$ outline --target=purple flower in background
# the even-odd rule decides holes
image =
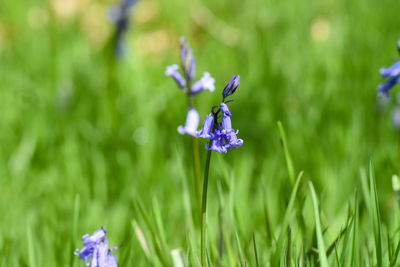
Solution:
[[[171,76],[182,90],[184,90],[186,86],[186,82],[185,80],[177,70],[178,70],[179,66],[177,64],[173,64],[175,65],[167,66],[165,73],[166,76]]]
[[[200,80],[193,84],[190,91],[191,94],[195,94],[204,90],[208,90],[212,93],[215,89],[214,83],[215,81],[210,75],[208,72],[205,72]]]
[[[387,68],[382,68],[380,69],[380,73],[382,76],[382,78],[386,78],[386,82],[379,84],[378,89],[378,96],[383,96],[388,97],[390,89],[398,83],[399,83],[400,69],[400,61],[399,61]],[[397,48],[400,54],[400,39],[397,43]]]
[[[238,131],[236,131],[232,128],[232,124],[231,119],[232,115],[226,102],[223,101],[218,107],[213,107],[212,112],[208,115],[206,117],[204,121],[202,130],[197,133],[197,137],[203,137],[201,138],[211,139],[211,142],[206,144],[206,149],[215,151],[221,153],[225,153],[230,150],[242,146],[243,140],[237,138]],[[232,95],[235,91],[239,85],[240,77],[235,75],[228,83],[225,87],[226,94],[223,94],[223,99],[227,96]],[[218,122],[219,115],[220,111],[222,113],[221,122]],[[215,108],[220,108],[216,111],[214,111]]]
[[[190,84],[193,80],[195,72],[195,61],[192,53],[192,49],[189,46],[184,38],[185,37],[180,37],[180,54],[182,67],[186,77],[188,81]]]
[[[193,83],[194,78],[195,74],[195,61],[193,55],[192,50],[182,36],[180,39],[180,52],[181,64],[183,76],[178,72],[178,65],[175,64],[167,67],[165,73],[166,76],[171,76],[182,90],[187,93],[191,96],[208,89],[212,93],[215,89],[214,83],[215,81],[208,72],[204,72],[202,78],[198,81]]]
[[[86,233],[82,238],[83,247],[81,250],[77,249],[74,254],[79,256],[83,260],[85,261],[86,266],[97,267],[117,267],[117,263],[115,257],[110,252],[118,248],[114,248],[108,249],[108,241],[105,235],[106,231],[102,227],[97,230],[90,236]]]
[[[123,37],[127,31],[129,24],[131,10],[132,6],[136,3],[137,0],[121,0],[120,4],[111,6],[107,11],[108,19],[115,25],[114,42],[114,54],[116,57],[120,57],[124,55]]]
[[[179,126],[178,129],[177,129],[180,134],[187,134],[192,136],[196,136],[197,129],[199,122],[199,115],[197,111],[193,108],[192,108],[188,111],[186,119],[185,126]]]

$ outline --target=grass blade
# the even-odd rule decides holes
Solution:
[[[396,250],[391,260],[390,265],[391,267],[396,265],[397,260],[399,252],[400,252],[400,239],[397,245]]]
[[[325,248],[321,227],[319,212],[318,206],[318,202],[314,188],[311,182],[309,182],[309,185],[312,197],[315,219],[316,229],[318,248],[319,252],[320,264],[323,267],[329,267],[327,257],[325,253]]]
[[[166,255],[167,252],[163,250],[163,248],[161,244],[160,245],[160,240],[157,235],[157,233],[152,224],[150,219],[145,210],[143,206],[139,200],[135,201],[135,203],[137,208],[145,222],[147,227],[149,230],[152,237],[153,243],[155,247],[157,255],[158,255],[160,260],[163,264],[164,266],[168,266],[168,259]]]
[[[286,135],[282,124],[279,120],[277,123],[279,129],[280,135],[281,144],[283,148],[286,162],[288,172],[290,180],[292,185],[294,185],[295,180],[295,176],[293,164],[289,150],[287,143]]]
[[[355,194],[354,205],[354,212],[352,228],[352,240],[351,244],[349,265],[347,266],[359,266],[359,263],[357,255],[358,251],[358,202],[358,194],[356,190]]]
[[[278,266],[278,263],[283,246],[285,237],[289,223],[293,208],[294,208],[297,193],[299,186],[303,173],[304,172],[300,172],[297,179],[291,194],[287,209],[285,213],[280,234],[278,238],[276,249],[273,256],[273,263],[275,263],[271,266]]]
[[[381,228],[380,217],[378,200],[376,187],[374,171],[372,161],[370,163],[370,177],[369,175],[370,181],[370,201],[371,208],[373,208],[372,214],[371,215],[375,241],[375,245],[377,262],[377,266],[380,267],[382,266],[382,259]]]
[[[254,253],[256,265],[256,267],[259,267],[258,254],[257,250],[257,246],[254,232],[253,235],[253,243]]]
[[[36,261],[35,254],[34,243],[31,228],[30,223],[28,223],[27,226],[27,234],[28,250],[29,266],[32,267],[36,267]]]
[[[238,231],[235,231],[235,235],[238,249],[239,256],[240,266],[244,266],[244,259],[242,250],[239,239],[237,232]]]

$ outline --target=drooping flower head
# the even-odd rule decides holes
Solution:
[[[179,87],[183,90],[185,90],[186,86],[186,81],[181,75],[178,71],[179,66],[176,64],[169,66],[166,68],[165,75],[167,76],[171,76],[175,81]]]
[[[186,121],[184,126],[179,126],[178,129],[177,129],[180,134],[187,134],[192,136],[196,136],[197,129],[199,122],[199,115],[197,111],[193,108],[189,109],[189,110],[187,114]]]
[[[108,241],[105,235],[106,231],[102,227],[95,231],[92,235],[86,234],[82,237],[83,248],[81,250],[77,249],[74,254],[79,256],[83,260],[85,261],[86,266],[97,267],[117,267],[117,263],[115,257],[110,252],[118,248],[108,248]]]
[[[203,128],[197,132],[197,137],[207,138],[212,141],[206,144],[206,149],[215,151],[221,153],[225,153],[230,150],[239,147],[243,144],[243,140],[237,138],[238,131],[236,131],[232,128],[232,124],[231,119],[232,115],[227,104],[229,101],[225,102],[225,98],[233,94],[236,90],[239,84],[240,76],[234,76],[226,85],[223,91],[223,99],[220,105],[212,108],[212,112],[208,115],[206,117],[203,124]],[[220,112],[223,115],[219,116]],[[222,120],[218,121],[219,117]],[[214,110],[217,108],[217,111]]]
[[[400,74],[400,61],[398,61],[391,66],[387,68],[384,68],[386,67],[380,69],[380,74],[383,76],[381,77],[387,80],[385,82],[378,85],[378,96],[381,96],[388,97],[390,89],[398,83],[399,83],[400,79],[399,80]],[[400,39],[397,43],[397,48],[400,54]]]
[[[131,9],[137,0],[123,0],[117,5],[113,5],[107,10],[107,14],[110,21],[115,25],[114,42],[114,54],[117,58],[123,56],[124,52],[123,37],[127,31],[129,24]]]
[[[165,73],[166,76],[170,76],[174,79],[178,86],[183,91],[187,93],[191,96],[205,90],[210,90],[208,91],[213,92],[215,88],[214,85],[214,80],[208,72],[204,72],[202,78],[196,82],[194,82],[195,70],[195,62],[192,50],[186,41],[182,36],[180,39],[180,51],[181,67],[183,75],[181,75],[178,71],[179,68],[177,64],[172,65],[167,67]]]

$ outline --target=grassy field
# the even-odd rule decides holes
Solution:
[[[391,65],[398,56],[395,44],[400,37],[399,22],[400,2],[394,0],[280,1],[276,0],[214,1],[141,0],[132,10],[130,27],[124,39],[126,52],[123,58],[115,59],[112,46],[113,26],[107,19],[106,10],[113,1],[77,0],[0,1],[0,266],[85,266],[73,252],[82,247],[81,236],[104,226],[111,246],[122,246],[113,252],[120,266],[183,266],[199,266],[200,248],[200,231],[194,187],[191,138],[177,133],[177,127],[184,123],[186,115],[186,97],[164,73],[166,66],[179,62],[179,36],[184,35],[191,46],[196,60],[196,77],[207,71],[215,78],[216,91],[199,93],[194,102],[202,121],[212,105],[218,105],[226,82],[234,75],[242,76],[231,107],[233,126],[244,141],[243,146],[226,154],[214,153],[211,161],[208,197],[207,249],[210,266],[396,266],[400,239],[398,195],[392,186],[392,176],[400,172],[400,133],[391,126],[391,113],[396,103],[396,91],[385,106],[378,104],[375,87],[381,82],[379,67]],[[205,141],[198,139],[202,172],[206,158]],[[281,142],[278,121],[282,123],[287,143]],[[280,144],[288,146],[293,166],[287,163],[288,155]]]

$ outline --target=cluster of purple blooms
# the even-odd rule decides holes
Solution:
[[[389,97],[389,93],[390,89],[398,83],[400,82],[400,61],[397,61],[396,63],[391,66],[387,68],[381,68],[379,73],[383,76],[381,77],[386,79],[386,81],[378,86],[378,95],[380,96]],[[400,54],[400,39],[397,43],[397,48]]]
[[[117,263],[115,258],[112,254],[111,256],[111,252],[119,247],[113,248],[108,248],[108,241],[105,235],[106,231],[102,227],[95,231],[92,235],[86,234],[82,237],[83,248],[81,250],[77,249],[75,252],[75,255],[78,255],[81,259],[85,261],[86,266],[97,267],[117,267]]]
[[[127,31],[129,24],[131,9],[137,0],[121,0],[120,4],[111,6],[107,11],[108,19],[115,25],[114,42],[114,55],[118,58],[124,55],[123,37]]]
[[[223,90],[223,99],[216,112],[213,110],[217,107],[213,107],[212,112],[205,118],[202,129],[198,132],[199,118],[199,114],[191,105],[187,113],[186,121],[184,126],[179,126],[177,130],[181,134],[187,134],[196,137],[200,137],[212,140],[206,144],[206,149],[216,151],[221,153],[225,153],[231,149],[239,147],[243,144],[243,140],[237,138],[238,131],[232,130],[231,119],[231,114],[227,105],[228,101],[224,100],[235,92],[239,84],[240,76],[233,76]],[[181,65],[183,76],[179,73],[179,66],[176,64],[166,67],[165,76],[171,76],[182,91],[186,93],[191,97],[196,94],[207,89],[211,92],[215,91],[214,80],[208,72],[204,72],[202,78],[196,82],[192,84],[195,73],[195,61],[191,49],[183,37],[180,37],[180,51]],[[222,115],[218,116],[221,111]],[[220,122],[217,120],[221,118]]]
[[[182,134],[186,134],[211,140],[211,143],[206,143],[206,149],[222,153],[225,153],[231,149],[240,147],[243,143],[243,140],[236,137],[238,131],[236,131],[232,128],[231,117],[232,115],[227,105],[230,101],[225,101],[225,98],[233,94],[239,85],[240,76],[234,76],[226,85],[223,92],[223,99],[220,105],[213,107],[211,113],[206,116],[201,130],[199,132],[197,129],[199,122],[199,114],[193,109],[188,110],[185,126],[178,126],[178,132]],[[222,121],[218,121],[219,117],[219,113],[222,113],[220,117]],[[217,111],[214,110],[218,107]]]
[[[225,101],[225,98],[233,94],[237,88],[240,80],[240,76],[233,76],[229,82],[226,85],[223,91],[223,98],[221,103],[219,107],[215,106],[212,109],[211,113],[207,115],[203,123],[203,127],[200,131],[196,131],[196,137],[200,137],[212,140],[211,142],[206,144],[206,149],[215,151],[221,153],[225,153],[230,150],[239,147],[243,144],[243,140],[237,138],[238,129],[236,132],[232,127],[231,118],[232,115],[227,105],[231,101]],[[221,121],[218,121],[220,112],[222,113],[221,117]],[[218,108],[217,111],[214,110]]]

